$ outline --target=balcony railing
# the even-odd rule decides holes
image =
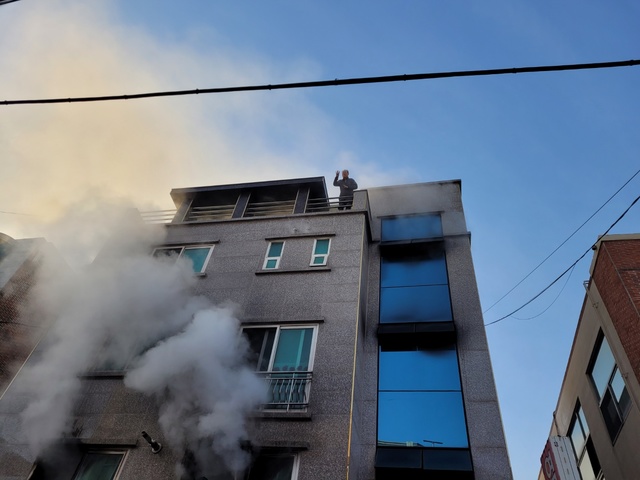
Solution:
[[[249,203],[244,213],[243,217],[275,216],[280,215],[289,215],[293,214],[295,204],[295,200],[287,200],[285,201],[261,202]]]
[[[216,220],[225,220],[231,218],[235,208],[235,204],[229,205],[222,205],[208,206],[192,207],[184,220],[186,222],[200,222]]]
[[[202,222],[231,219],[237,205],[231,204],[229,205],[195,206],[190,208],[185,218],[176,222]],[[284,201],[262,202],[249,203],[243,215],[244,218],[292,215],[299,212],[294,212],[295,200],[286,200]],[[338,197],[309,199],[305,207],[304,213],[338,212],[341,205]],[[164,210],[140,212],[145,223],[161,224],[174,222],[177,210]]]
[[[267,385],[268,397],[267,401],[263,406],[264,409],[273,409],[290,411],[303,409],[308,406],[308,401],[312,376],[312,372],[305,371],[285,372],[275,372],[263,372],[257,373],[263,377]]]

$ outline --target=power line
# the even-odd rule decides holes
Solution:
[[[524,73],[595,69],[635,66],[640,65],[640,60],[621,61],[543,66],[523,67],[426,73],[353,78],[318,81],[272,84],[184,90],[152,92],[133,94],[81,97],[11,100],[0,101],[0,105],[74,103],[125,100],[160,97],[194,95],[201,94],[294,89],[348,85],[382,83],[460,77],[485,76]]]
[[[485,324],[485,327],[502,321],[521,310],[538,298],[562,278],[567,273],[575,267],[590,251],[596,247],[597,242],[595,242],[575,261],[555,279],[541,291],[522,305],[510,313],[491,322]],[[610,226],[601,236],[605,236],[628,212],[640,199],[638,195],[629,206]]]
[[[624,188],[640,173],[639,169],[608,199],[586,220],[558,246],[531,271],[514,286],[494,303],[483,312],[483,314],[487,312],[500,302],[512,292],[528,278],[556,252],[565,244],[580,230],[598,213]]]

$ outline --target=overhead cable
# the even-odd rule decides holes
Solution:
[[[13,100],[0,101],[0,105],[48,104],[93,102],[138,99],[156,97],[183,96],[188,95],[273,90],[294,89],[363,84],[383,83],[444,78],[481,76],[558,71],[596,69],[636,66],[640,64],[640,60],[628,60],[622,61],[525,67],[442,72],[353,78],[318,81],[227,87],[199,89],[153,92],[118,95],[59,98]]]
[[[575,261],[565,270],[548,285],[536,295],[519,307],[508,314],[493,321],[485,324],[485,326],[493,325],[510,317],[531,303],[538,298],[562,278],[566,274],[592,250],[597,246],[597,240]],[[601,236],[602,237],[608,234],[608,233],[628,212],[640,199],[639,195],[630,205],[611,225]]]
[[[486,313],[505,298],[519,286],[541,266],[556,252],[565,244],[580,230],[598,213],[628,184],[640,173],[639,169],[608,199],[572,233],[531,271],[507,292],[482,313]]]

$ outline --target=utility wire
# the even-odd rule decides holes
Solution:
[[[541,66],[475,70],[428,73],[368,77],[302,82],[213,88],[152,92],[124,95],[118,95],[40,99],[8,100],[0,101],[0,105],[37,104],[72,103],[125,100],[159,97],[193,95],[200,94],[292,89],[362,84],[384,83],[404,81],[423,80],[442,78],[481,76],[526,73],[594,69],[635,66],[640,65],[640,60],[628,60],[608,62]]]
[[[483,314],[487,312],[500,302],[512,292],[528,278],[556,252],[565,244],[580,230],[598,213],[628,184],[640,173],[639,169],[634,175],[630,178],[586,220],[572,233],[545,258],[531,271],[514,286],[494,303],[483,312]]]
[[[491,325],[495,324],[504,320],[518,312],[538,298],[556,283],[579,262],[592,250],[597,246],[597,240],[575,261],[555,279],[541,291],[522,305],[510,313],[491,322],[485,324],[485,327]],[[600,237],[600,238],[606,235],[628,212],[640,199],[639,195],[630,205],[611,225]]]
[[[575,264],[571,269],[564,284],[554,299],[544,310],[537,314],[531,317],[523,318],[513,316],[516,320],[526,321],[534,319],[542,315],[552,307],[559,298],[566,287],[575,269]]]

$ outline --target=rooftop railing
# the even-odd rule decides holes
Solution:
[[[204,222],[231,219],[236,207],[235,203],[227,205],[195,206],[190,208],[184,219],[180,220],[175,219],[177,209],[140,212],[145,223],[156,224],[163,224],[175,222]],[[286,200],[284,201],[258,202],[248,204],[243,214],[243,218],[294,215],[295,200]],[[305,206],[304,213],[336,212],[349,205],[340,201],[338,197],[321,198],[309,199]]]

